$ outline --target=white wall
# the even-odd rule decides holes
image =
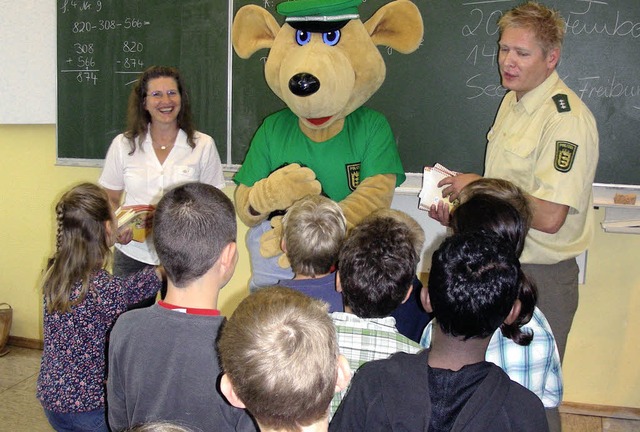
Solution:
[[[2,95],[2,102],[0,106],[0,124],[56,124],[56,2],[52,0],[0,0],[0,91]]]

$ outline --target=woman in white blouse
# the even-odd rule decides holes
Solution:
[[[143,72],[129,95],[127,118],[127,130],[113,140],[108,151],[99,183],[106,189],[113,207],[147,204],[156,205],[166,190],[186,182],[198,181],[222,188],[225,183],[220,159],[213,138],[194,129],[188,96],[178,70],[172,67],[152,66]],[[117,275],[130,274],[147,265],[159,265],[151,238],[147,237],[144,242],[131,241],[131,230],[120,231],[114,256],[113,273]]]

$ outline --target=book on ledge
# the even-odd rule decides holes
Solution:
[[[442,191],[445,187],[438,187],[437,184],[444,178],[460,174],[451,170],[438,163],[432,167],[424,167],[422,188],[419,194],[420,201],[419,206],[420,209],[428,211],[432,205],[437,205],[441,200],[448,204],[451,210],[452,204],[448,198],[442,198]]]
[[[604,220],[600,223],[605,232],[618,233],[627,233],[640,234],[640,208],[630,207],[606,207]]]
[[[129,226],[132,228],[133,236],[133,240],[139,242],[144,242],[147,236],[150,234],[152,226],[151,220],[148,220],[153,213],[155,207],[151,205],[134,205],[130,206],[121,206],[116,211],[116,217],[119,229],[125,226]]]

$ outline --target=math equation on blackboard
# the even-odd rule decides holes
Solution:
[[[63,0],[59,6],[59,15],[67,16],[71,18],[59,20],[59,32],[66,33],[66,46],[59,46],[58,50],[60,74],[70,75],[79,83],[96,86],[100,80],[105,78],[106,70],[111,74],[129,74],[135,77],[145,68],[145,44],[142,37],[144,29],[151,25],[151,21],[143,16],[132,16],[116,17],[109,7],[109,2],[101,0]],[[103,53],[111,53],[107,59]]]

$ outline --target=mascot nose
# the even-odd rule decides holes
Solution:
[[[289,83],[289,88],[292,93],[297,96],[303,97],[312,95],[319,90],[320,86],[320,82],[318,78],[311,74],[302,72],[304,73],[299,73],[290,78]]]

